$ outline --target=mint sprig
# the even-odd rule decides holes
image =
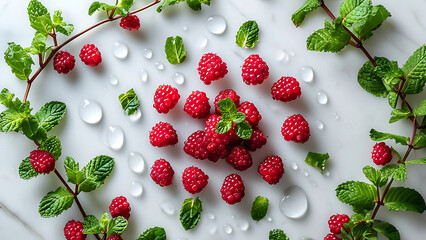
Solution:
[[[130,10],[130,9],[134,4],[134,0],[121,0],[120,2],[116,1],[116,5],[111,5],[104,3],[96,1],[91,4],[88,11],[88,14],[91,15],[97,11],[106,11],[108,15],[109,18],[113,18],[114,16],[119,15],[123,17],[125,17],[129,14]]]
[[[165,48],[166,57],[170,64],[179,64],[181,63],[186,59],[187,53],[184,46],[183,41],[183,39],[179,36],[175,36],[177,37],[169,37],[166,39]]]
[[[219,100],[218,105],[220,111],[222,115],[220,120],[217,125],[215,129],[216,133],[223,134],[230,130],[235,123],[236,128],[235,131],[237,136],[243,139],[250,139],[252,132],[252,128],[249,123],[245,119],[245,114],[237,111],[237,108],[234,103],[230,98],[227,98]]]
[[[255,46],[258,41],[259,29],[257,22],[253,20],[251,20],[242,24],[242,25],[239,29],[236,35],[236,41],[235,41],[238,46],[242,48],[246,47],[249,48],[254,48]]]
[[[259,221],[265,217],[267,213],[269,204],[269,200],[266,198],[261,196],[257,196],[253,203],[251,211],[252,220]]]
[[[269,232],[269,240],[290,240],[286,235],[283,230],[279,229],[274,229]]]
[[[180,220],[182,225],[185,230],[188,230],[194,228],[198,223],[201,217],[202,208],[202,204],[201,200],[197,197],[198,198],[189,198],[184,200],[182,207],[180,211]]]
[[[326,163],[329,157],[329,155],[328,153],[322,154],[321,153],[309,152],[306,157],[305,160],[306,163],[311,166],[315,167],[320,170],[321,173],[323,173],[325,166]]]
[[[124,111],[128,116],[133,115],[136,113],[140,105],[139,99],[138,97],[132,88],[125,93],[120,94],[118,98]]]
[[[165,240],[167,239],[165,230],[161,227],[154,227],[149,229],[148,229],[142,234],[141,234],[137,240]]]

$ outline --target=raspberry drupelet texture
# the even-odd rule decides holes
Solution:
[[[164,159],[159,159],[154,162],[154,163],[151,169],[151,171],[150,175],[153,181],[162,187],[172,184],[174,173],[174,171],[171,166],[169,162],[168,162]]]
[[[201,91],[193,91],[188,97],[184,105],[184,111],[189,114],[192,118],[200,119],[204,118],[208,116],[210,112],[210,108],[209,99],[205,93]]]
[[[349,216],[345,214],[335,214],[337,215],[332,215],[328,221],[329,229],[330,227],[330,232],[337,234],[341,233],[341,229],[343,226],[343,224],[349,222],[350,220]],[[347,231],[349,231],[349,229],[347,228],[343,228]]]
[[[67,222],[64,228],[64,233],[65,239],[70,240],[85,240],[87,235],[85,234],[83,234],[83,226],[81,222],[73,220],[71,220]]]
[[[128,15],[120,20],[120,24],[119,25],[124,29],[132,31],[137,31],[140,27],[140,22],[139,18],[135,15]]]
[[[97,47],[93,44],[87,44],[85,45],[84,45],[80,52],[79,56],[82,61],[87,65],[94,67],[98,65],[102,62],[102,59],[101,54]]]
[[[222,199],[226,202],[231,205],[237,203],[241,201],[245,195],[245,189],[244,184],[240,176],[236,174],[231,174],[226,177],[223,183],[220,191],[222,196]]]
[[[224,77],[227,73],[228,72],[226,63],[222,61],[222,60],[218,55],[211,53],[206,53],[201,58],[197,69],[200,76],[200,78],[206,85],[210,85],[212,81],[215,81]]]
[[[219,100],[227,98],[229,98],[233,101],[237,108],[240,106],[240,96],[236,94],[237,93],[233,90],[231,89],[227,89],[220,92],[219,93],[216,97],[214,102],[215,110],[217,114],[220,114],[220,111],[218,105]]]
[[[299,83],[295,78],[291,77],[281,77],[278,81],[274,83],[271,89],[271,92],[273,99],[285,102],[288,102],[294,100],[299,97],[300,97],[301,93],[301,89],[299,85]]]
[[[49,173],[54,170],[55,166],[55,161],[54,157],[50,152],[42,150],[33,150],[30,154],[29,159],[31,164],[37,173]]]
[[[285,141],[292,141],[300,143],[304,143],[309,140],[310,134],[310,129],[308,123],[301,114],[296,114],[289,117],[285,120],[281,129],[281,132],[284,137]]]
[[[390,148],[383,142],[378,142],[380,143],[376,143],[373,148],[372,155],[373,162],[377,165],[385,165],[391,161],[392,157],[392,153]]]
[[[214,161],[225,158],[229,152],[229,147],[228,145],[230,140],[231,134],[229,130],[227,133],[222,134],[216,133],[216,126],[220,119],[222,117],[216,114],[211,114],[207,119],[205,123],[205,140],[207,144],[207,148],[210,153],[209,160]]]
[[[69,53],[65,51],[60,51],[55,55],[53,64],[54,68],[59,74],[64,73],[62,74],[66,74],[69,72],[74,68],[75,64],[75,58]]]
[[[129,204],[127,201],[126,197],[122,196],[121,196],[114,198],[109,206],[109,210],[113,218],[120,216],[125,217],[123,218],[129,219],[131,209]]]
[[[149,135],[150,143],[155,147],[164,147],[176,144],[178,141],[178,136],[175,129],[174,129],[172,125],[166,122],[158,122],[152,129],[149,133]]]
[[[269,74],[269,68],[267,65],[260,56],[256,54],[253,54],[246,58],[242,67],[242,77],[244,82],[248,85],[254,85],[261,84],[265,81],[264,80],[268,78]]]
[[[109,240],[123,240],[121,236],[117,234],[115,234],[110,236],[106,239]]]
[[[182,177],[183,184],[185,189],[189,192],[193,194],[200,192],[208,183],[208,181],[209,177],[200,169],[196,167],[192,166],[191,167],[187,167],[184,171]]]
[[[244,140],[244,142],[243,143],[246,148],[251,151],[254,151],[261,148],[262,147],[266,144],[267,140],[266,136],[265,136],[261,130],[257,128],[253,128],[252,134],[249,140]]]
[[[251,167],[253,164],[252,158],[249,152],[245,147],[241,146],[236,146],[232,148],[230,153],[226,158],[227,163],[228,163],[234,167],[234,169],[242,171],[247,169]]]
[[[324,240],[340,240],[340,238],[339,238],[334,234],[331,233],[329,234],[325,237],[324,236]]]
[[[177,103],[180,98],[180,96],[177,89],[169,85],[160,85],[156,90],[154,96],[154,102],[153,107],[160,113],[168,113],[171,109],[175,107]]]
[[[256,127],[262,118],[258,110],[253,103],[246,101],[242,103],[241,103],[239,107],[238,106],[238,111],[244,113],[246,117],[246,119],[245,119],[252,127]]]
[[[200,130],[191,134],[185,142],[184,147],[184,151],[189,155],[197,159],[203,160],[208,158],[210,153],[207,149],[207,143],[204,138],[205,136],[205,132]]]
[[[277,156],[269,156],[261,163],[258,169],[258,171],[264,180],[268,182],[270,184],[277,184],[280,180],[284,174],[284,170],[283,163],[281,158]]]

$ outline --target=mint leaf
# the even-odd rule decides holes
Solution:
[[[28,101],[22,104],[20,100],[16,98],[16,99],[12,104],[11,108],[8,109],[0,113],[0,131],[3,132],[19,131],[24,121],[25,120],[31,116],[31,113],[30,115],[32,109],[29,107],[30,103]]]
[[[79,170],[79,163],[76,163],[74,159],[70,157],[66,157],[64,161],[64,165],[65,169],[68,179],[67,181],[74,184],[79,184],[85,180],[85,176],[84,173]]]
[[[390,172],[385,170],[383,172],[379,170],[377,170],[370,166],[367,166],[363,168],[363,172],[366,177],[369,181],[373,183],[373,185],[379,187],[384,186],[387,182],[389,177],[392,173],[393,171]]]
[[[372,4],[371,0],[345,0],[341,5],[339,12],[341,19],[342,17],[342,22],[346,27],[350,27],[355,24],[358,25],[364,25],[370,14],[372,10]]]
[[[307,14],[308,14],[317,8],[321,6],[321,5],[320,1],[316,0],[306,0],[306,2],[292,15],[291,19],[295,26],[297,27],[301,25]]]
[[[323,173],[325,166],[326,163],[329,157],[329,154],[327,153],[323,154],[311,152],[309,152],[306,157],[305,160],[306,163],[311,166],[315,167],[319,169],[321,173]]]
[[[229,98],[222,99],[218,101],[218,107],[222,116],[221,115],[221,120],[226,121],[231,121],[235,119],[237,112],[237,108],[232,100],[228,97]]]
[[[32,41],[31,47],[25,50],[30,52],[30,53],[34,55],[45,52],[47,51],[46,44],[48,34],[43,34],[39,32],[37,32],[36,31],[35,36]]]
[[[244,113],[240,112],[237,112],[234,120],[232,121],[237,124],[244,122],[246,117]]]
[[[422,101],[417,108],[413,110],[413,113],[418,116],[422,116],[426,115],[426,99],[423,99]]]
[[[186,0],[165,0],[161,1],[161,2],[159,6],[158,5],[157,12],[159,12],[160,13],[163,9],[164,7],[169,6],[185,1]]]
[[[268,209],[269,204],[269,200],[266,198],[258,195],[253,203],[251,211],[251,215],[253,220],[258,221],[262,219],[266,216]]]
[[[116,217],[109,221],[107,228],[107,235],[110,236],[116,234],[117,234],[121,235],[127,227],[128,223],[128,222],[124,217],[120,216]]]
[[[416,149],[418,149],[426,147],[426,134],[423,132],[418,132],[420,133],[416,134],[413,142],[413,147]]]
[[[135,114],[140,105],[140,103],[138,97],[135,93],[133,89],[133,88],[129,90],[126,93],[120,94],[118,98],[121,104],[122,108],[128,116]]]
[[[188,230],[194,228],[198,223],[201,217],[202,208],[202,204],[201,199],[200,201],[198,197],[194,199],[193,198],[189,198],[184,200],[182,207],[180,211],[180,220],[182,225],[185,230]]]
[[[116,13],[115,11],[114,16],[118,14],[124,17],[128,15],[131,7],[133,6],[134,2],[134,0],[122,0],[117,6]]]
[[[38,132],[39,124],[37,120],[34,116],[29,116],[22,122],[21,127],[22,132],[28,137],[28,138],[33,140]],[[40,135],[42,141],[46,136],[45,134],[41,134],[43,135]]]
[[[362,182],[348,181],[339,185],[336,189],[336,196],[341,202],[346,203],[353,206],[355,212],[361,209],[364,210],[372,210],[375,205],[375,200],[377,200],[377,196],[376,187],[372,185]]]
[[[41,216],[41,217],[46,218],[54,217],[60,214],[65,210],[71,207],[73,203],[74,196],[64,187],[59,187],[56,191],[52,192],[50,192],[41,200],[39,208],[39,212]]]
[[[389,90],[382,81],[387,75],[388,73],[393,71],[393,70],[398,68],[397,61],[391,61],[385,58],[381,57],[374,57],[375,62],[376,61],[377,65],[375,68],[370,61],[367,61],[359,71],[358,74],[358,82],[364,90],[378,97],[387,97]]]
[[[53,24],[51,19],[50,14],[45,6],[42,5],[39,1],[35,0],[31,0],[27,8],[29,18],[30,22],[32,28],[41,33],[46,35],[51,32],[53,28]]]
[[[54,157],[56,161],[60,157],[62,149],[60,140],[59,139],[57,136],[50,136],[50,137],[44,140],[40,145],[39,150],[42,150],[50,152]]]
[[[178,64],[182,63],[185,59],[187,55],[183,42],[182,38],[179,36],[175,36],[177,37],[169,37],[166,39],[165,48],[166,57],[170,64]]]
[[[269,232],[269,240],[289,240],[289,239],[286,235],[283,230],[279,229],[274,229]]]
[[[140,235],[140,237],[136,240],[166,240],[166,233],[164,229],[164,228],[159,227],[155,227],[153,228],[147,229],[144,233]]]
[[[389,92],[388,98],[388,102],[389,104],[392,108],[396,108],[397,103],[398,99],[398,94],[396,92],[390,91],[392,92]]]
[[[71,24],[68,24],[64,22],[63,23],[62,12],[63,11],[57,10],[54,13],[53,18],[53,22],[56,32],[59,32],[67,36],[68,36],[73,32],[74,28],[75,27]]]
[[[5,107],[10,108],[11,108],[17,104],[16,100],[14,101],[13,101],[15,94],[11,93],[7,88],[3,88],[0,94],[0,101]],[[18,99],[18,104],[20,105],[21,103]]]
[[[83,234],[98,234],[102,233],[102,228],[100,222],[96,217],[92,215],[89,215],[85,217],[83,223]]]
[[[215,131],[216,133],[223,134],[229,131],[232,127],[232,121],[219,121],[216,126]]]
[[[21,46],[16,44],[12,42],[13,43],[8,43],[9,47],[7,49],[4,54],[4,58],[6,62],[11,68],[12,72],[16,75],[16,77],[22,80],[27,80],[32,71],[31,67],[34,63],[31,57]]]
[[[259,40],[258,41],[259,28],[256,22],[256,21],[251,20],[242,24],[242,25],[239,29],[236,36],[236,43],[239,47],[243,48],[245,47],[250,48],[254,48],[256,44]]]
[[[396,169],[395,170],[392,177],[394,180],[404,182],[406,180],[407,176],[407,170],[405,165],[403,164],[399,164],[399,167]]]
[[[381,5],[376,5],[378,6],[373,6],[370,14],[367,19],[363,24],[359,26],[354,28],[354,31],[360,40],[365,40],[371,37],[373,33],[372,33],[375,29],[379,28],[382,23],[389,17],[391,16],[391,15],[387,9]]]
[[[337,52],[343,49],[350,40],[351,36],[345,31],[340,22],[342,18],[337,18],[331,23],[325,20],[324,28],[316,31],[308,37],[307,42],[307,49],[313,51]]]
[[[106,229],[110,221],[109,214],[108,212],[104,212],[101,216],[100,220],[99,220],[102,230],[105,230],[106,232]]]
[[[82,170],[85,176],[85,180],[79,185],[78,191],[90,192],[101,186],[105,180],[110,174],[114,166],[114,159],[108,156],[102,155],[96,157],[89,162]]]
[[[105,3],[101,3],[96,1],[97,2],[93,2],[89,8],[88,13],[90,16],[93,15],[94,12],[103,10],[108,11],[114,10],[113,9],[117,6],[111,5],[109,5]]]
[[[420,159],[407,161],[405,163],[406,165],[415,164],[419,164],[426,165],[426,158],[424,158]]]
[[[399,143],[403,145],[408,145],[408,143],[410,139],[407,137],[397,135],[388,133],[384,133],[376,131],[375,129],[371,129],[370,132],[370,138],[374,141],[380,141],[388,139],[394,139],[396,143]]]
[[[236,130],[235,128],[236,135],[242,139],[250,139],[251,135],[252,135],[252,131],[253,131],[251,126],[250,125],[247,121],[245,121],[236,125]]]
[[[219,100],[218,105],[220,111],[222,115],[219,122],[216,126],[216,133],[225,133],[231,129],[233,122],[237,123],[235,131],[237,136],[243,139],[250,139],[252,132],[252,128],[249,123],[245,119],[245,114],[237,112],[237,108],[234,103],[230,98],[227,98]],[[243,114],[244,116],[244,122],[243,119]]]
[[[372,228],[376,231],[382,234],[388,238],[390,240],[400,240],[400,235],[398,231],[394,226],[389,223],[378,220],[375,220]]]
[[[426,45],[423,45],[412,54],[404,65],[402,69],[405,75],[406,81],[403,88],[403,92],[407,94],[413,94],[418,93],[422,91],[426,80]]]
[[[201,4],[205,4],[209,6],[210,6],[210,0],[186,0],[187,4],[192,10],[197,11],[202,9]]]
[[[389,123],[393,123],[405,118],[413,116],[412,115],[412,114],[409,110],[401,109],[393,109],[391,113],[391,117],[389,121]]]
[[[24,180],[28,180],[35,177],[39,175],[40,174],[36,172],[30,161],[28,156],[26,159],[22,161],[19,167],[19,174],[20,178]]]
[[[422,213],[426,208],[425,202],[422,196],[415,190],[403,187],[393,187],[389,189],[387,194],[383,200],[387,209],[391,211],[395,210],[400,211],[416,211],[414,212]]]
[[[37,119],[39,122],[40,128],[42,128],[47,132],[49,131],[60,122],[64,116],[66,111],[66,105],[61,102],[54,101],[47,103],[34,115]]]

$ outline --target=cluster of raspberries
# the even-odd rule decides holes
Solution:
[[[337,235],[341,234],[341,231],[342,227],[345,231],[349,231],[350,229],[343,226],[346,223],[350,221],[350,219],[348,215],[344,214],[335,214],[337,215],[332,215],[328,221],[329,228],[331,233],[327,235],[324,238],[324,240],[338,240],[342,239],[337,236]]]

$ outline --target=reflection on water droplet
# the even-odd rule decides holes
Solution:
[[[223,231],[227,234],[232,234],[233,230],[232,226],[230,224],[226,223],[223,225]]]
[[[326,104],[328,101],[328,97],[324,90],[323,91],[322,89],[318,91],[317,96],[317,100],[319,104]]]
[[[206,213],[207,216],[210,220],[214,220],[215,218],[215,214],[211,212],[207,212],[209,213]]]
[[[185,81],[185,79],[182,73],[178,72],[177,72],[173,74],[172,79],[175,83],[180,85],[184,83]]]
[[[160,205],[162,211],[167,215],[171,216],[175,214],[175,209],[173,205],[169,202],[165,202]]]
[[[299,167],[297,163],[295,162],[293,162],[291,166],[293,170],[298,170]]]
[[[157,69],[160,70],[164,70],[164,65],[160,62],[155,62],[154,64]]]
[[[95,100],[85,99],[80,103],[79,108],[79,114],[81,119],[85,122],[89,124],[93,124],[98,123],[102,118],[102,114],[103,116],[101,105]]]
[[[117,85],[119,81],[117,77],[115,75],[111,74],[110,77],[109,81],[111,85],[116,86]]]
[[[201,35],[197,38],[199,39],[197,40],[199,48],[203,49],[204,48],[206,47],[208,43],[208,39],[205,36]]]
[[[304,66],[299,69],[299,76],[302,81],[309,83],[313,81],[314,75],[313,69],[311,67],[307,66]]]
[[[124,140],[124,134],[123,129],[117,126],[110,126],[107,128],[106,137],[106,142],[109,147],[113,150],[119,150],[123,146]]]
[[[310,176],[309,175],[309,174],[306,169],[304,170],[303,171],[303,175],[306,177]]]
[[[142,155],[136,152],[130,152],[128,156],[128,163],[129,167],[133,172],[138,173],[142,173],[145,169],[145,161]]]
[[[148,48],[144,48],[143,52],[143,56],[147,59],[151,59],[153,57],[153,53],[151,49]]]
[[[227,25],[226,20],[221,16],[215,15],[217,16],[212,16],[207,19],[206,26],[208,31],[214,34],[223,34],[226,29]]]
[[[324,128],[324,124],[319,120],[315,122],[315,127],[320,130],[323,130]]]
[[[143,83],[147,82],[148,78],[148,74],[146,70],[145,69],[141,69],[139,73],[139,76],[142,83]]]
[[[330,176],[330,172],[328,171],[324,171],[324,175],[327,177],[329,177]]]
[[[282,214],[290,218],[299,218],[303,216],[306,212],[308,207],[308,203],[307,199],[306,194],[303,189],[297,186],[291,186],[284,190],[284,196],[280,203],[279,207]]]
[[[141,113],[140,109],[136,109],[138,110],[132,115],[128,116],[131,121],[134,122],[138,121],[141,117]]]
[[[290,57],[288,53],[287,52],[283,50],[279,50],[278,52],[277,59],[278,62],[288,63],[290,59]]]
[[[249,229],[250,225],[249,223],[246,219],[238,218],[236,222],[237,227],[242,231],[247,231]]]
[[[183,31],[187,31],[188,29],[189,28],[185,25],[183,25],[182,28]]]
[[[273,218],[272,220],[272,217],[268,217],[267,220],[268,222],[272,222]]]
[[[130,190],[130,195],[134,197],[138,197],[142,195],[143,191],[143,189],[142,185],[138,182],[135,181],[131,183]]]
[[[332,114],[334,114],[336,120],[340,119],[340,117],[336,112]]]
[[[127,57],[128,53],[128,49],[127,45],[121,42],[114,42],[113,44],[112,51],[114,56],[119,59],[123,59]]]

